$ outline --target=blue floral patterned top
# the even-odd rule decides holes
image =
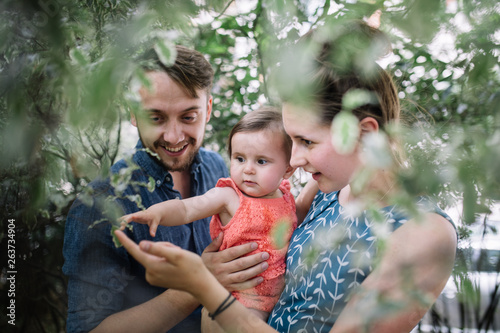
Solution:
[[[279,332],[328,332],[347,303],[349,294],[358,287],[371,271],[374,257],[376,253],[377,239],[391,233],[406,222],[408,216],[394,206],[385,207],[380,211],[383,222],[374,222],[374,218],[368,218],[367,213],[356,216],[349,216],[349,212],[338,203],[338,192],[326,193],[318,192],[304,221],[293,233],[287,255],[285,279],[285,288],[278,302],[269,316],[268,323]],[[433,211],[443,216],[453,223],[445,213],[427,199],[421,197],[417,205],[422,207],[425,211]]]

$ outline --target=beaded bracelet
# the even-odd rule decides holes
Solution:
[[[209,312],[208,316],[213,320],[215,319],[215,317],[224,311],[237,300],[234,298],[231,300],[230,300],[232,296],[231,293],[230,293],[226,299],[222,302],[213,314],[210,314]]]

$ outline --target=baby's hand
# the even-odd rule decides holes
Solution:
[[[121,225],[120,230],[124,230],[127,224],[131,222],[135,222],[149,225],[150,229],[150,233],[152,237],[155,237],[157,228],[160,222],[158,217],[151,213],[148,208],[148,210],[141,211],[134,213],[122,216],[120,219],[120,223]]]

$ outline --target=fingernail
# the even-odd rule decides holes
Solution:
[[[269,259],[269,254],[267,252],[263,252],[265,253],[262,253],[261,257],[263,257],[261,258],[265,260]]]
[[[261,266],[262,269],[265,270],[269,267],[268,263],[266,262],[264,262]]]
[[[261,283],[265,280],[261,277],[258,277],[257,280],[258,283]]]
[[[141,250],[148,251],[150,249],[151,245],[151,243],[147,241],[141,241],[139,245]]]
[[[254,250],[258,248],[258,244],[256,243],[252,243],[251,246],[252,249]]]

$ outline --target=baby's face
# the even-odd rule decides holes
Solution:
[[[282,194],[279,190],[279,185],[283,179],[291,169],[283,145],[283,135],[270,130],[262,130],[254,132],[239,132],[234,135],[231,140],[232,148],[232,154],[230,157],[230,169],[231,177],[242,192],[251,197],[270,198],[274,198],[281,197]]]

